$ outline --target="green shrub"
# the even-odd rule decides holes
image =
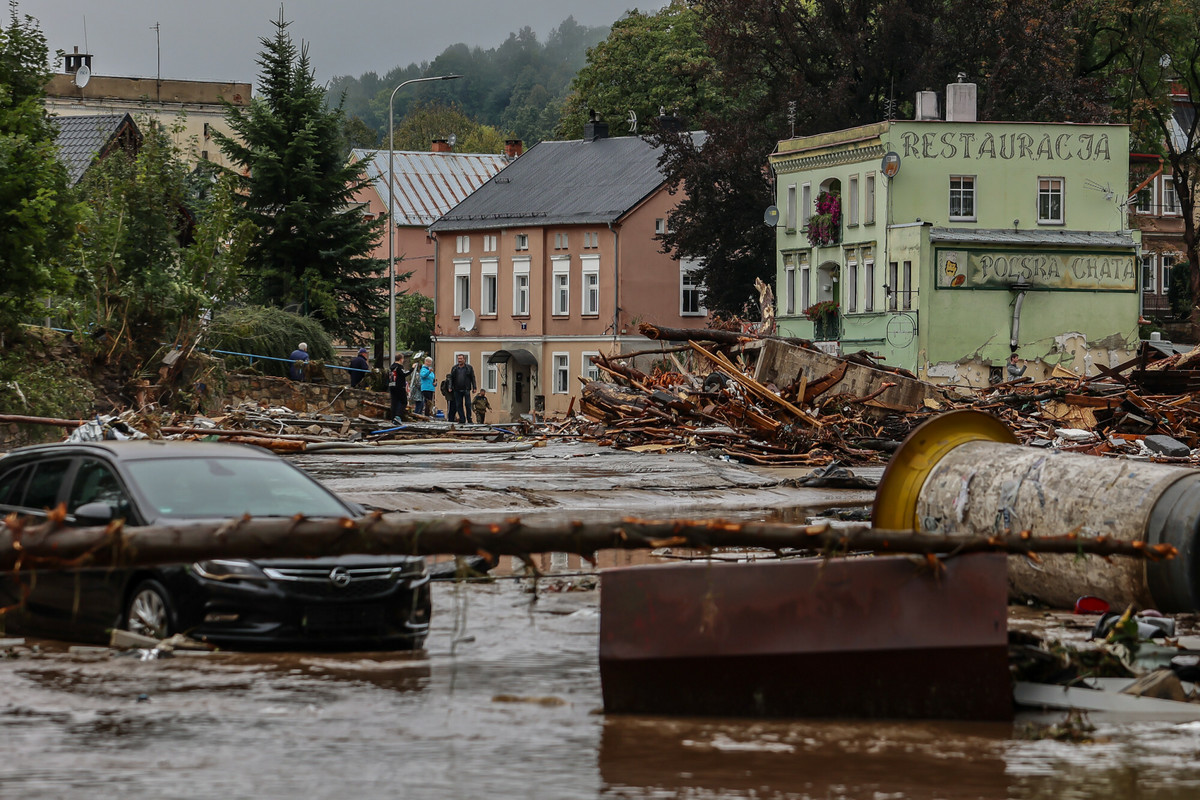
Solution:
[[[317,362],[334,362],[334,352],[331,337],[314,318],[302,316],[273,307],[245,306],[226,310],[216,315],[206,328],[203,346],[210,351],[223,351],[287,360],[300,342],[307,342],[310,359]],[[253,361],[254,369],[264,375],[285,376],[292,361],[274,361],[260,358]],[[213,352],[224,358],[230,370],[250,364],[250,359],[242,356],[234,356]]]

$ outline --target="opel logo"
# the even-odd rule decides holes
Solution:
[[[329,575],[329,579],[332,585],[338,588],[345,588],[350,584],[352,579],[350,573],[344,568],[339,566],[332,569]]]

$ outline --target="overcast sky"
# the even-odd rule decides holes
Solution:
[[[382,74],[394,67],[433,59],[449,45],[461,42],[486,49],[498,46],[513,32],[529,25],[541,41],[569,15],[585,26],[610,25],[632,7],[651,12],[666,4],[659,0],[463,0],[286,0],[283,6],[293,40],[309,42],[309,54],[319,83],[338,75],[359,75],[370,70]],[[273,35],[272,21],[279,15],[280,0],[18,0],[18,13],[36,17],[52,51],[91,50],[93,75],[154,77],[159,72],[155,25],[159,25],[162,78],[251,82],[257,84],[259,39]]]

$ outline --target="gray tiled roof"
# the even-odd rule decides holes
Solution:
[[[498,172],[509,162],[504,155],[413,151],[394,151],[391,168],[396,184],[393,201],[393,214],[397,225],[426,227]],[[384,205],[388,203],[389,160],[387,151],[354,149],[351,157],[363,163],[365,173]]]
[[[56,143],[59,150],[60,158],[67,168],[71,185],[77,184],[96,157],[114,138],[126,120],[133,121],[128,114],[105,114],[100,115],[66,116],[56,117],[54,121],[59,128]]]
[[[663,184],[664,178],[658,167],[659,150],[637,136],[600,138],[594,141],[541,141],[430,226],[433,231],[446,231],[538,225],[610,223],[617,220]]]
[[[1089,247],[1118,248],[1132,248],[1136,245],[1128,233],[1091,231],[986,229],[931,227],[930,232],[930,242],[950,242],[964,244],[1010,245]]]

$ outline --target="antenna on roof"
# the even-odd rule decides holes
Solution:
[[[631,109],[628,114],[627,121],[629,125],[629,130],[630,134],[636,134],[638,122],[635,111]]]

